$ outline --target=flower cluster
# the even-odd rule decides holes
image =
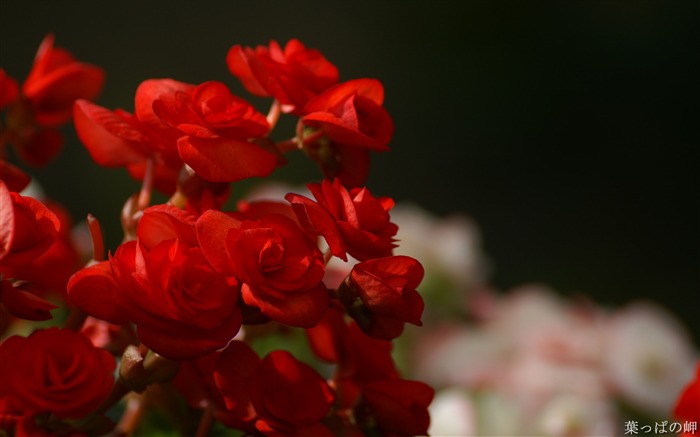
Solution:
[[[416,374],[436,387],[439,391],[433,409],[435,423],[432,430],[435,434],[462,433],[525,435],[618,435],[624,421],[637,417],[671,419],[671,409],[683,386],[691,378],[698,354],[684,331],[671,316],[656,305],[638,302],[614,311],[606,311],[590,303],[567,302],[545,287],[532,285],[511,290],[506,297],[481,296],[477,299],[490,299],[476,313],[480,319],[472,325],[451,323],[440,326],[423,337],[414,351],[416,358]],[[439,419],[455,408],[471,419],[460,425]],[[626,412],[617,406],[622,403],[628,407]],[[631,416],[628,411],[634,411],[639,416]],[[476,411],[486,412],[477,418]]]
[[[570,300],[543,285],[525,285],[498,293],[485,279],[485,257],[480,251],[478,233],[471,221],[463,217],[438,218],[416,207],[398,204],[392,211],[392,220],[399,225],[400,254],[421,253],[426,271],[431,272],[420,287],[427,304],[423,318],[426,328],[408,332],[396,342],[397,351],[410,359],[409,374],[432,385],[438,391],[430,409],[432,421],[430,431],[432,435],[488,435],[613,436],[633,433],[625,426],[637,424],[640,436],[658,423],[657,434],[663,434],[662,424],[688,436],[697,431],[700,408],[698,393],[698,351],[689,334],[675,317],[653,302],[638,300],[619,308],[605,308],[580,295]],[[429,248],[437,244],[441,250],[433,254]]]
[[[180,432],[205,436],[214,421],[259,436],[426,435],[433,390],[422,382],[402,379],[391,358],[392,340],[400,336],[406,323],[420,326],[424,303],[417,289],[425,275],[421,263],[412,257],[395,255],[397,226],[391,219],[392,198],[374,196],[365,185],[372,152],[387,151],[395,128],[383,104],[384,90],[379,80],[364,78],[340,82],[337,68],[319,52],[295,40],[255,48],[232,46],[225,59],[229,69],[251,94],[272,99],[266,115],[221,82],[185,83],[170,78],[144,80],[135,91],[133,112],[106,108],[93,102],[103,85],[103,70],[78,61],[64,49],[54,48],[52,35],[41,44],[33,69],[22,86],[0,69],[1,109],[6,109],[0,146],[0,300],[4,318],[0,351],[0,428],[16,435],[103,435],[115,428],[126,435],[134,431],[141,413],[166,387],[179,395],[200,418],[195,432],[186,422]],[[122,210],[123,242],[106,256],[98,220],[87,217],[93,251],[79,268],[80,251],[70,243],[70,221],[60,208],[22,192],[31,178],[10,162],[9,145],[27,165],[47,164],[62,144],[56,127],[72,119],[79,139],[99,166],[125,168],[143,187],[126,202]],[[323,180],[306,185],[312,196],[292,192],[273,200],[228,202],[232,182],[269,176],[297,150],[318,164]],[[303,331],[311,354],[303,358],[285,349],[261,350],[256,339]],[[278,141],[271,136],[282,115],[298,121],[290,139]],[[51,320],[57,308],[70,314],[47,329],[32,329],[25,321]],[[106,416],[125,395],[137,405],[128,404],[117,424]],[[327,265],[332,260],[348,262],[348,271],[338,282]],[[170,198],[165,204],[150,204],[155,189]]]

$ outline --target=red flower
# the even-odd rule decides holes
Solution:
[[[29,263],[44,253],[56,240],[60,227],[60,223],[56,215],[47,208],[40,202],[30,197],[26,197],[9,191],[4,183],[0,181],[0,230],[0,259],[2,267],[11,266],[21,266]]]
[[[53,47],[54,39],[53,35],[49,34],[43,40],[36,55],[32,69],[22,86],[22,94],[29,101],[34,117],[40,126],[56,127],[70,120],[74,101],[78,99],[92,100],[100,93],[104,80],[104,73],[102,69],[95,66],[77,61],[73,55],[64,49]]]
[[[223,83],[211,81],[197,86],[191,93],[179,91],[161,94],[153,102],[153,111],[165,124],[182,132],[182,136],[177,141],[179,153],[183,161],[192,167],[202,178],[216,182],[230,182],[256,176],[266,176],[273,171],[277,163],[276,155],[247,140],[263,136],[268,132],[269,128],[266,118],[243,99],[233,96]]]
[[[46,206],[56,215],[60,223],[60,230],[55,241],[44,253],[28,262],[23,264],[6,267],[0,265],[0,273],[4,273],[6,277],[10,277],[21,280],[28,281],[43,295],[48,292],[54,292],[65,296],[67,280],[80,266],[79,256],[72,243],[71,236],[71,219],[67,211],[60,205],[53,202],[46,202]]]
[[[221,354],[217,362],[214,376],[216,384],[230,410],[239,414],[249,425],[254,423],[258,430],[269,436],[290,436],[288,437],[315,435],[319,436],[332,435],[320,422],[330,411],[334,398],[333,391],[314,369],[298,360],[287,351],[273,351],[261,360],[246,343],[233,342]]]
[[[310,345],[316,356],[325,361],[338,364],[338,374],[345,380],[360,384],[366,383],[373,380],[399,378],[391,355],[392,343],[388,341],[370,337],[361,331],[354,321],[346,321],[343,312],[333,306],[324,316],[322,320],[317,326],[306,330]]]
[[[424,275],[424,269],[418,261],[406,256],[394,256],[366,261],[354,266],[352,271],[345,283],[339,289],[340,296],[349,314],[358,324],[362,330],[372,337],[390,340],[400,335],[403,330],[404,322],[422,326],[420,318],[424,307],[424,302],[416,290]]]
[[[248,305],[260,308],[261,312],[274,320],[294,326],[311,327],[318,322],[328,307],[328,293],[322,282],[324,271],[323,256],[314,243],[299,227],[294,221],[283,215],[270,214],[258,220],[248,220],[240,221],[217,211],[209,210],[197,220],[197,234],[204,254],[214,267],[222,273],[235,276],[242,284],[241,290],[244,302]]]
[[[300,222],[310,231],[323,236],[328,244],[333,255],[347,261],[346,252],[359,260],[364,260],[391,255],[398,227],[390,222],[389,211],[394,205],[393,200],[387,197],[376,198],[365,188],[355,188],[348,191],[337,179],[332,183],[326,179],[320,184],[308,184],[307,186],[318,202],[290,192],[285,198],[291,203]]]
[[[0,380],[0,398],[7,397],[9,404],[27,414],[51,413],[62,418],[81,418],[96,408],[110,394],[113,383],[113,372],[116,366],[115,360],[108,352],[94,347],[86,337],[73,331],[51,328],[35,331],[27,338],[15,336],[4,341],[0,346],[0,372],[3,376]]]
[[[309,127],[321,129],[332,142],[380,151],[386,151],[394,130],[393,122],[390,116],[382,106],[384,98],[384,90],[381,82],[374,79],[356,79],[339,84],[327,90],[307,103],[304,108],[302,122]]]
[[[298,40],[292,39],[287,44],[283,51],[277,42],[271,41],[269,47],[259,46],[254,49],[249,47],[233,46],[229,51],[226,59],[230,72],[239,79],[247,90],[254,95],[266,97],[271,95],[282,104],[284,112],[293,112],[298,115],[309,100],[337,83],[339,75],[336,67],[325,59],[318,50],[308,49]]]
[[[688,384],[680,395],[672,414],[678,419],[688,422],[700,422],[700,362],[698,362],[695,376],[693,381]],[[695,434],[694,432],[685,432],[681,435],[684,437],[689,437]]]
[[[65,49],[53,47],[54,36],[49,34],[43,40],[36,55],[32,69],[20,90],[14,80],[0,70],[0,108],[7,108],[6,125],[3,130],[3,141],[15,145],[19,157],[31,165],[43,166],[56,156],[63,144],[63,138],[57,127],[71,119],[73,102],[78,99],[93,99],[100,93],[104,80],[104,73],[102,69],[91,65],[79,62]]]
[[[427,435],[427,431],[430,424],[430,417],[427,409],[434,396],[434,390],[422,382],[394,379],[373,381],[363,387],[363,402],[360,407],[356,408],[356,416],[359,423],[368,422],[375,425],[383,434],[406,436]],[[368,421],[368,415],[373,419]]]
[[[115,324],[136,323],[138,337],[146,346],[166,358],[177,360],[193,359],[225,346],[238,332],[241,322],[241,313],[237,305],[238,289],[236,282],[216,273],[207,262],[198,246],[194,229],[194,216],[171,206],[161,205],[146,209],[137,229],[138,240],[122,244],[111,259],[76,273],[68,284],[69,298],[81,309],[93,316]]]
[[[180,169],[183,163],[177,150],[177,139],[182,136],[181,132],[162,123],[152,110],[153,102],[162,94],[183,92],[188,94],[195,86],[170,79],[154,79],[142,82],[136,90],[135,99],[135,116],[120,109],[112,111],[84,100],[77,101],[74,108],[74,121],[77,135],[97,164],[107,167],[119,167],[126,166],[132,176],[139,180],[143,178],[147,159],[153,159],[155,163],[155,184],[157,188],[169,194],[175,191],[175,186]]]
[[[7,74],[4,69],[0,68],[0,110],[4,109],[8,106],[16,101],[19,96],[19,86],[16,80]]]

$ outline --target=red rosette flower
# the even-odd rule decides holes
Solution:
[[[227,55],[226,61],[231,73],[239,79],[247,90],[254,95],[264,97],[272,96],[282,104],[282,110],[300,115],[302,110],[308,101],[337,83],[339,76],[338,69],[323,57],[319,51],[306,48],[298,39],[291,39],[283,50],[277,42],[271,41],[269,47],[261,46],[254,48],[237,45],[231,47]]]
[[[208,181],[217,182],[232,182],[251,177],[269,175],[277,165],[277,155],[247,140],[264,136],[270,128],[265,117],[254,109],[247,101],[233,95],[222,82],[210,81],[197,86],[191,93],[179,92],[161,94],[153,103],[153,110],[163,123],[182,132],[183,136],[178,139],[177,143],[180,156],[195,172]]]
[[[694,379],[684,388],[679,397],[673,410],[673,414],[675,418],[685,421],[687,423],[696,423],[700,422],[700,362],[699,360]],[[691,435],[695,435],[695,429],[681,433],[681,437],[690,437]]]
[[[377,151],[384,151],[389,150],[388,145],[393,135],[394,129],[393,121],[387,111],[382,106],[384,98],[384,88],[378,80],[365,78],[348,81],[334,86],[308,102],[303,111],[304,115],[301,121],[307,126],[322,130],[332,142],[349,146],[365,148]]]
[[[287,351],[272,351],[262,361],[247,344],[240,342],[233,342],[219,355],[214,376],[216,385],[230,410],[240,415],[250,431],[252,425],[266,436],[286,437],[319,436],[333,436],[329,429],[321,424],[321,420],[329,413],[334,400],[334,392],[318,373],[308,365],[298,360]]]
[[[354,188],[349,191],[337,179],[332,182],[325,180],[320,184],[308,184],[307,186],[317,200],[315,202],[303,196],[291,193],[285,197],[291,204],[301,224],[308,230],[324,237],[333,255],[347,261],[346,252],[359,260],[390,256],[394,247],[394,238],[399,228],[390,221],[389,212],[394,205],[394,201],[387,197],[376,198],[365,188]]]
[[[245,304],[261,309],[262,313],[279,322],[298,327],[310,327],[317,324],[328,307],[329,299],[325,285],[321,282],[324,274],[323,256],[315,244],[291,218],[277,214],[269,214],[257,220],[239,220],[217,211],[209,210],[197,220],[197,235],[204,254],[214,267],[223,274],[234,275],[242,283],[241,290]]]
[[[417,260],[406,256],[391,256],[362,262],[354,266],[350,274],[338,291],[341,299],[348,313],[365,333],[376,338],[390,340],[400,335],[403,330],[404,323],[410,323],[422,327],[421,317],[424,306],[423,299],[416,290],[424,275],[424,269]]]
[[[54,127],[62,124],[70,120],[74,101],[78,99],[92,100],[101,92],[104,81],[104,72],[101,68],[85,63],[77,61],[71,53],[64,49],[54,47],[54,36],[50,34],[43,39],[36,55],[31,71],[22,86],[22,94],[29,102],[36,121],[40,126]]]
[[[2,181],[0,183],[0,266],[5,267],[10,266],[20,266],[28,264],[48,250],[56,240],[60,229],[60,222],[56,215],[40,202],[30,197],[26,197],[14,192],[10,192]]]
[[[135,92],[135,115],[120,109],[113,111],[84,100],[77,101],[74,108],[74,124],[79,138],[97,164],[106,167],[126,167],[130,174],[137,180],[143,179],[147,162],[150,158],[154,163],[154,184],[160,190],[169,194],[175,191],[176,182],[183,163],[177,150],[177,139],[182,136],[181,132],[162,123],[152,110],[153,103],[161,94],[189,93],[194,89],[193,85],[169,79],[151,79],[141,83]]]
[[[0,345],[0,372],[3,376],[0,380],[0,399],[5,397],[11,406],[26,414],[50,413],[62,418],[82,418],[96,408],[111,392],[114,380],[113,375],[116,365],[114,358],[106,351],[95,348],[89,340],[80,333],[56,328],[34,331],[29,337],[12,336]]]
[[[150,349],[168,359],[183,360],[195,358],[223,347],[239,332],[241,315],[238,305],[238,285],[233,278],[226,278],[213,270],[198,246],[194,229],[195,217],[172,206],[160,205],[145,209],[137,229],[138,239],[121,245],[110,260],[79,271],[68,282],[68,296],[73,303],[88,314],[115,324],[136,323],[138,338]]]

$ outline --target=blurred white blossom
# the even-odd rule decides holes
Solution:
[[[635,407],[652,414],[667,414],[686,383],[693,378],[697,353],[692,347],[687,333],[672,316],[658,306],[645,302],[636,302],[611,315],[607,325],[603,356],[605,365],[603,370],[614,388],[618,390],[623,399]]]

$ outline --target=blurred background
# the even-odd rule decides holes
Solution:
[[[386,87],[386,106],[396,122],[396,132],[389,154],[375,154],[368,184],[373,193],[415,203],[441,216],[459,213],[469,215],[478,226],[489,265],[489,282],[502,290],[525,282],[543,282],[567,296],[583,294],[603,305],[620,305],[638,297],[654,300],[678,316],[699,343],[700,324],[697,307],[700,290],[700,232],[698,168],[698,2],[515,2],[481,1],[447,2],[192,1],[172,0],[108,2],[0,0],[0,66],[21,82],[29,70],[36,48],[46,33],[55,32],[57,45],[71,50],[79,59],[105,68],[108,77],[98,104],[132,111],[135,88],[144,79],[166,77],[193,83],[220,79],[242,96],[249,97],[225,66],[224,58],[231,44],[255,45],[295,38],[320,51],[340,69],[341,80],[363,77],[379,78]],[[66,147],[59,159],[40,171],[31,170],[50,197],[67,205],[77,220],[92,212],[102,221],[110,248],[114,249],[122,237],[117,216],[125,199],[139,188],[124,171],[96,167],[68,127]],[[297,183],[321,177],[315,167],[299,159],[272,176]],[[268,111],[262,100],[250,99],[263,112]]]

